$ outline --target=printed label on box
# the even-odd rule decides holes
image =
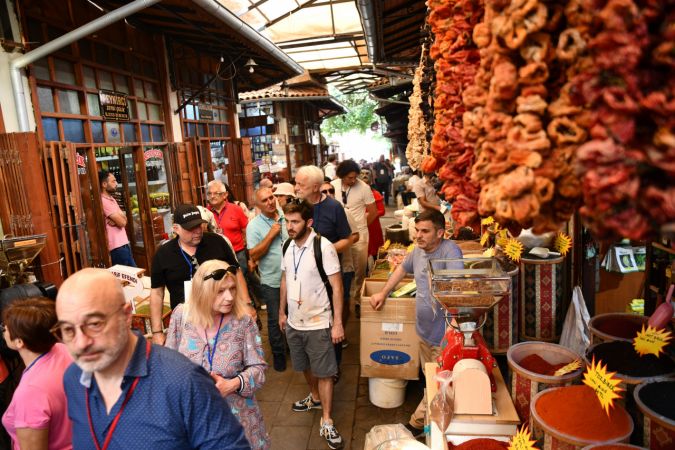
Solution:
[[[397,332],[399,333],[403,331],[403,324],[401,323],[382,323],[382,331],[387,332]]]
[[[390,365],[400,365],[405,364],[411,361],[411,357],[406,353],[394,350],[382,350],[371,353],[370,358],[374,361],[381,364]]]

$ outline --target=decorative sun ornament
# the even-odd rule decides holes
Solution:
[[[507,229],[501,229],[496,232],[496,234],[495,243],[502,248],[505,247],[511,238]]]
[[[521,242],[514,238],[507,238],[505,245],[501,246],[505,255],[510,259],[515,262],[519,262],[524,248]]]
[[[556,236],[554,242],[554,247],[561,255],[566,256],[572,246],[572,238],[563,232],[559,232]]]
[[[493,224],[494,223],[495,223],[494,219],[492,216],[488,216],[488,217],[481,219],[481,225],[483,225],[488,226]]]
[[[482,256],[488,258],[496,256],[496,251],[494,247],[491,247],[487,249],[482,253]]]

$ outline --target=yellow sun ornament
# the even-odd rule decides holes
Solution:
[[[508,450],[536,450],[536,446],[535,448],[534,445],[537,441],[531,439],[531,434],[527,426],[523,426],[517,431],[516,435],[511,438],[509,445]]]
[[[503,248],[507,245],[509,238],[509,234],[508,230],[504,229],[502,229],[497,231],[496,236],[495,243],[501,247]]]
[[[493,247],[491,247],[487,249],[482,253],[482,256],[487,258],[494,257],[496,254],[495,248]]]
[[[643,324],[642,329],[634,339],[633,341],[633,345],[637,353],[641,356],[652,354],[658,357],[662,353],[664,348],[672,338],[671,332],[662,329],[658,330],[650,326],[645,327]]]
[[[491,235],[489,231],[485,231],[482,236],[480,241],[480,245],[484,247],[487,243]]]
[[[554,247],[562,256],[566,256],[572,246],[572,238],[563,232],[559,232],[556,236],[554,242]]]
[[[481,225],[489,226],[495,222],[493,217],[492,216],[488,216],[488,217],[482,219],[481,221]]]
[[[515,262],[519,262],[523,251],[523,244],[515,238],[509,238],[506,242],[502,247],[504,254],[510,259]]]
[[[614,404],[614,400],[622,398],[619,393],[625,390],[617,386],[621,383],[621,380],[615,377],[616,372],[608,372],[606,365],[602,365],[601,361],[595,362],[595,358],[593,357],[591,365],[584,374],[583,383],[592,388],[595,392],[600,402],[602,407],[609,417],[609,408],[613,408]]]

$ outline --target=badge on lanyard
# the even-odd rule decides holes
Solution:
[[[287,285],[287,290],[288,294],[287,294],[289,301],[297,302],[299,307],[301,304],[300,295],[301,289],[301,285],[300,280],[293,278],[289,277]]]
[[[184,301],[187,303],[189,301],[191,293],[192,284],[192,280],[190,279],[191,280],[184,281]]]

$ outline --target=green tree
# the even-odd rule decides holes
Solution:
[[[358,131],[362,133],[369,129],[372,123],[379,120],[374,111],[378,107],[378,103],[370,99],[367,92],[357,92],[349,94],[343,94],[335,92],[331,94],[347,109],[347,113],[329,118],[322,122],[321,129],[324,134],[328,136],[345,134],[351,131]]]

